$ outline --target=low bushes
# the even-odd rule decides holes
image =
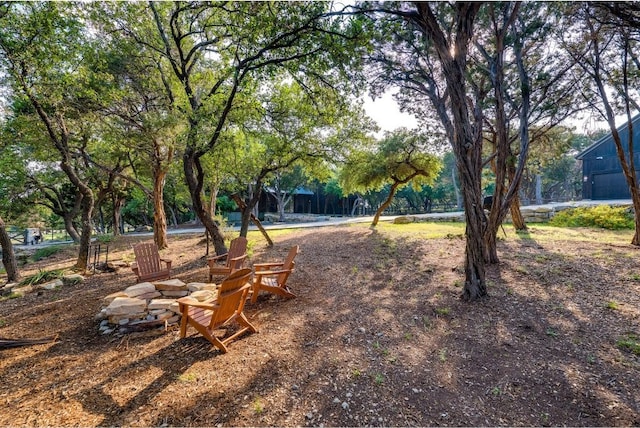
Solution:
[[[551,219],[550,224],[554,226],[565,227],[594,227],[612,230],[631,229],[635,229],[633,212],[627,207],[613,207],[604,205],[593,207],[583,207],[564,210],[559,212]]]

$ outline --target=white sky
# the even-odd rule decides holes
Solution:
[[[412,115],[401,112],[399,107],[393,98],[392,92],[386,92],[381,98],[377,98],[374,102],[369,96],[365,96],[363,106],[367,114],[378,123],[382,131],[392,131],[400,127],[405,127],[409,129],[413,128],[417,126],[417,121]]]

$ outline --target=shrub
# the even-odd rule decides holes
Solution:
[[[628,229],[634,230],[634,216],[627,207],[613,207],[604,205],[593,207],[583,207],[565,210],[558,213],[551,219],[550,224],[554,226],[565,227],[594,227],[613,230]]]
[[[36,274],[26,277],[18,284],[23,285],[31,285],[43,283],[59,278],[63,276],[63,270],[53,270],[49,271],[39,270]]]
[[[33,261],[38,261],[40,260],[48,257],[58,252],[63,248],[60,246],[49,246],[41,248],[40,248],[36,250],[32,257],[31,257]]]

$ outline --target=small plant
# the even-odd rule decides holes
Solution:
[[[7,326],[7,321],[3,319],[0,319],[0,328]]]
[[[62,250],[62,246],[58,246],[52,245],[53,246],[49,246],[37,249],[33,255],[32,254],[31,259],[34,261],[38,261],[49,257],[52,255],[57,253]]]
[[[453,284],[455,286],[453,287],[458,287],[458,288],[463,286],[463,281],[461,280],[455,280]]]
[[[410,333],[405,333],[404,335],[404,339],[407,340],[411,340],[412,338],[412,334]]]
[[[257,414],[261,414],[264,410],[264,405],[261,398],[260,397],[256,397],[253,402],[253,404],[254,412]]]
[[[21,296],[21,295],[15,292],[12,292],[4,296],[0,296],[0,302],[3,301],[17,298]]]
[[[637,335],[633,334],[627,334],[626,336],[620,339],[616,342],[616,346],[620,349],[630,351],[636,355],[640,355],[640,341]]]
[[[617,302],[615,301],[610,301],[606,303],[606,308],[611,310],[615,310],[619,309],[619,306]]]
[[[47,282],[53,280],[57,279],[63,276],[63,270],[54,270],[48,271],[40,270],[35,274],[30,276],[23,279],[19,284],[22,285],[33,285]]]
[[[552,328],[547,328],[546,333],[549,336],[554,338],[558,337],[559,333],[554,329]]]
[[[362,375],[361,371],[357,368],[356,368],[352,370],[351,375],[353,378],[357,378],[361,376]]]
[[[520,266],[520,265],[515,267],[515,271],[522,274],[527,275],[529,274],[529,270],[524,266]]]
[[[446,349],[442,349],[440,350],[439,351],[439,360],[443,363],[447,361],[447,351]]]
[[[596,361],[596,359],[594,355],[590,354],[587,357],[587,362],[590,364],[594,364]]]
[[[374,377],[374,381],[377,385],[381,385],[384,383],[384,379],[385,380],[383,375],[379,373],[376,373]]]
[[[450,309],[446,307],[441,307],[443,308],[436,308],[435,310],[438,315],[440,315],[444,316],[449,315],[450,311]]]
[[[351,272],[351,273],[355,275],[356,274],[358,273],[358,268],[359,267],[356,266],[352,267]]]
[[[631,279],[634,281],[640,281],[640,274],[636,273],[635,273],[631,275]]]
[[[502,395],[502,391],[500,387],[496,386],[491,389],[491,394],[495,396],[499,396]]]
[[[178,376],[178,380],[182,382],[193,382],[197,380],[197,376],[195,374],[191,373],[183,373]]]

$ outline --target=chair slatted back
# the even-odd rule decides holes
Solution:
[[[218,291],[218,296],[216,300],[219,306],[214,313],[211,319],[210,328],[214,328],[225,323],[239,314],[242,313],[248,292],[251,286],[251,269],[246,268],[235,271],[222,281]]]
[[[156,244],[152,242],[153,243],[142,243],[138,244],[133,247],[136,260],[141,276],[145,276],[151,274],[161,271],[161,262],[159,252]]]

